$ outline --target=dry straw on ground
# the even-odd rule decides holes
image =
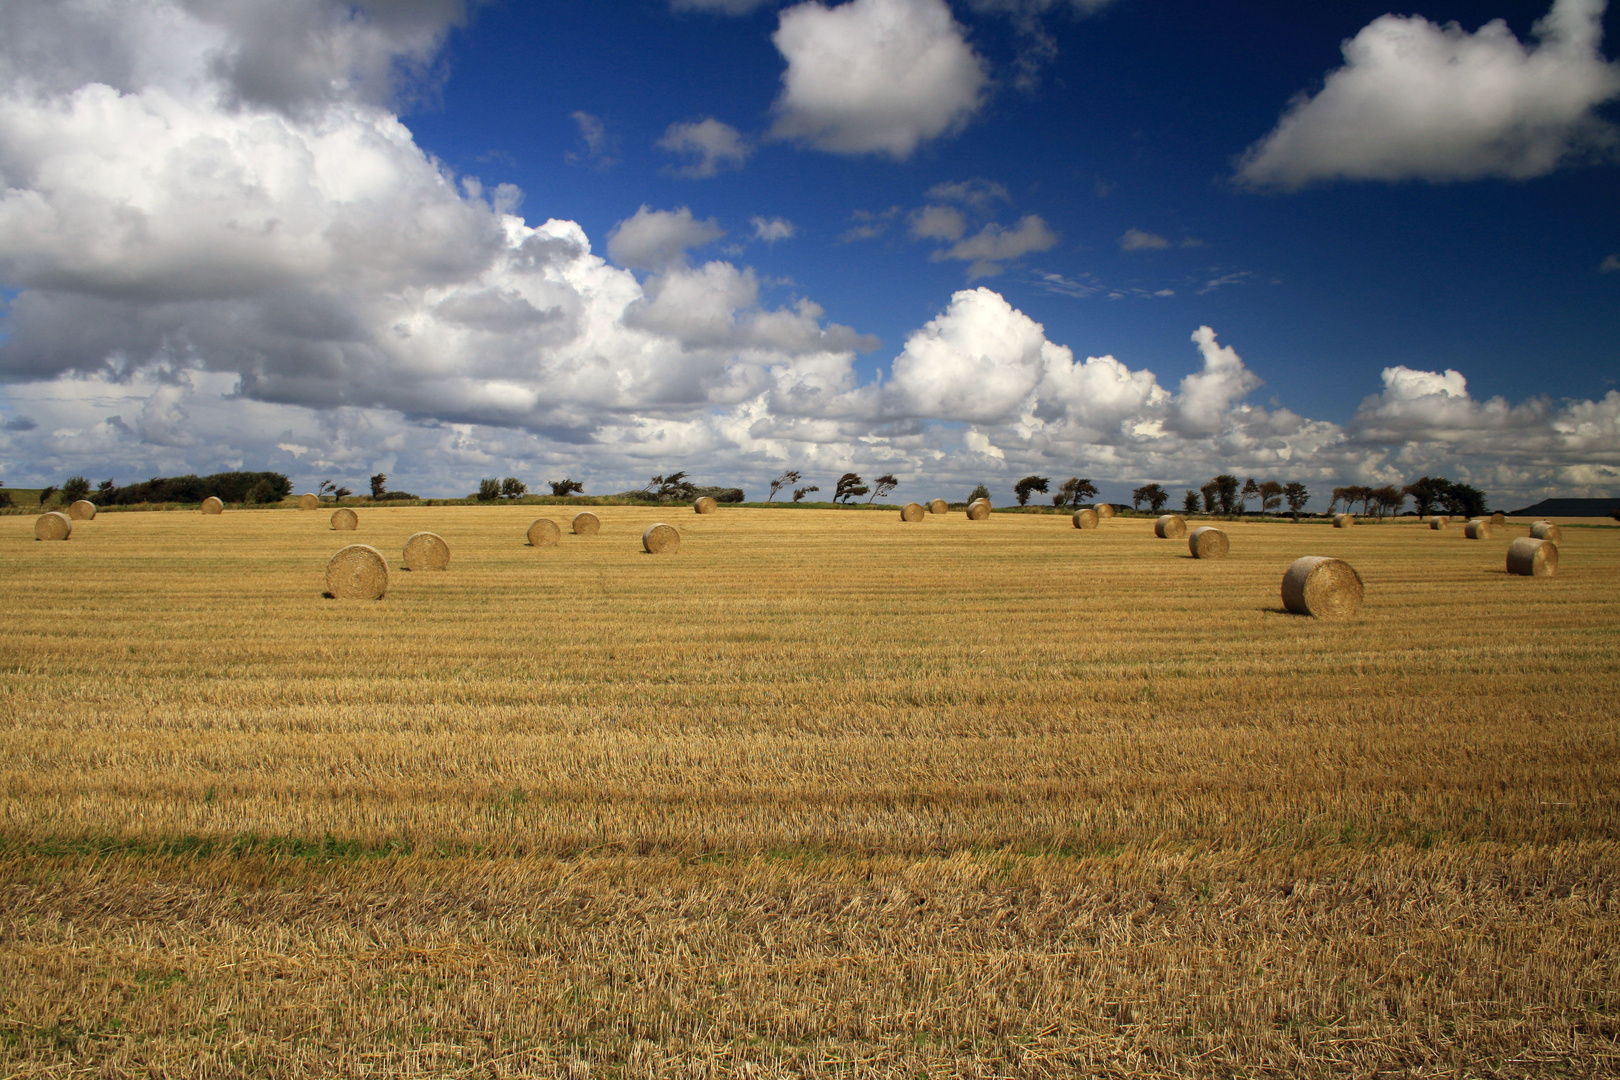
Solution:
[[[354,510],[344,507],[340,507],[333,512],[330,518],[330,528],[335,531],[353,531],[357,529],[358,521],[358,515]]]
[[[1360,608],[1364,594],[1363,582],[1354,568],[1342,560],[1319,556],[1305,556],[1296,560],[1286,572],[1281,585],[1282,599],[1287,610],[1295,614],[1329,618],[1344,618],[1354,615]]]
[[[588,536],[598,535],[600,528],[600,520],[595,514],[588,511],[582,511],[574,516],[572,520],[572,530],[575,535]]]
[[[328,562],[326,570],[327,595],[336,599],[377,600],[386,594],[389,583],[389,569],[385,558],[376,548],[362,544],[352,544],[337,552]]]
[[[39,516],[35,523],[35,540],[67,540],[71,535],[73,524],[71,519],[65,514],[59,511],[51,511]]]
[[[1510,574],[1535,577],[1550,577],[1556,575],[1559,559],[1558,545],[1550,539],[1532,538],[1517,538],[1510,544],[1506,558],[1506,569]]]
[[[447,571],[450,561],[450,550],[448,544],[436,533],[425,531],[414,534],[407,540],[402,553],[402,566],[409,571]]]
[[[206,515],[217,515],[222,514],[224,507],[223,502],[217,497],[209,496],[201,503],[201,512]]]
[[[1557,543],[1563,539],[1561,528],[1556,524],[1542,519],[1532,524],[1530,532],[1531,538],[1549,540]]]
[[[78,500],[69,505],[68,514],[74,520],[93,520],[97,513],[97,507],[92,503],[86,500]]]
[[[1193,530],[1189,536],[1189,550],[1194,558],[1203,559],[1225,558],[1229,551],[1229,541],[1227,536],[1222,530],[1209,526],[1204,526]]]
[[[658,523],[648,527],[643,533],[642,540],[644,551],[653,554],[673,554],[678,552],[680,547],[680,535],[674,527],[667,524]]]
[[[1161,516],[1156,520],[1154,530],[1157,538],[1174,539],[1184,538],[1187,534],[1187,528],[1185,520],[1180,515],[1169,514]]]
[[[318,497],[312,493],[306,493],[299,496],[297,507],[299,511],[314,511],[320,509],[320,502]]]
[[[556,546],[560,541],[561,529],[554,521],[544,518],[537,518],[529,526],[526,533],[528,544],[533,547]]]
[[[1430,530],[1442,531],[1448,529],[1449,525],[1449,519],[1444,516],[1434,516],[1429,523]]]
[[[924,519],[926,512],[923,506],[913,502],[905,505],[900,512],[901,520],[905,522],[920,522]]]
[[[686,558],[640,558],[646,506],[593,506],[613,544],[569,542],[539,555],[513,543],[534,505],[395,507],[367,517],[385,547],[428,528],[452,544],[457,574],[404,576],[383,602],[315,602],[317,553],[337,550],[287,513],[237,514],[227,529],[195,527],[188,513],[120,514],[66,545],[32,543],[30,514],[0,518],[0,579],[12,581],[0,641],[12,687],[0,697],[0,1077],[408,1077],[851,1080],[880,1077],[1159,1080],[1612,1076],[1620,1033],[1620,767],[1612,698],[1620,672],[1620,528],[1570,528],[1556,578],[1512,581],[1483,545],[1439,543],[1418,525],[1321,534],[1319,525],[1245,522],[1221,568],[1180,557],[1138,524],[1079,543],[1048,514],[996,514],[996,529],[893,529],[893,517],[834,509],[733,508]],[[1277,579],[1312,532],[1367,573],[1372,592],[1358,617],[1332,622],[1281,614]]]
[[[981,521],[988,520],[991,515],[991,505],[986,501],[980,500],[969,504],[965,514],[971,521]]]
[[[928,505],[929,510],[932,514],[941,515],[948,513],[949,509],[948,503],[943,499],[934,499]]]
[[[694,511],[698,514],[703,515],[715,513],[718,508],[718,503],[713,497],[707,496],[702,496],[696,500],[693,504]]]
[[[1072,516],[1072,524],[1075,529],[1097,529],[1099,522],[1099,515],[1097,510],[1089,508],[1082,508],[1075,511]]]
[[[1096,505],[1095,509],[1099,518],[1104,519],[1112,518],[1116,513],[1116,508],[1111,504],[1104,503]]]
[[[1465,537],[1472,540],[1491,540],[1492,530],[1491,522],[1486,519],[1475,519],[1469,521],[1465,526]]]
[[[1356,526],[1356,520],[1353,514],[1336,514],[1333,520],[1334,527],[1342,529]]]

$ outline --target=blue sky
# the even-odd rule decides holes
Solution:
[[[484,475],[584,479],[590,492],[615,491],[676,468],[756,492],[785,467],[827,486],[845,468],[901,475],[900,497],[958,496],[982,480],[1004,501],[1020,475],[1092,476],[1113,499],[1150,480],[1193,486],[1220,470],[1328,487],[1442,473],[1480,485],[1502,506],[1542,495],[1620,491],[1620,136],[1620,67],[1608,59],[1620,18],[1602,3],[1204,4],[1125,0],[852,0],[840,6],[719,0],[519,3],[191,3],[16,3],[0,14],[0,334],[0,478],[13,485],[235,467],[278,468],[304,486],[331,475],[356,487],[378,470],[419,494],[464,494]]]

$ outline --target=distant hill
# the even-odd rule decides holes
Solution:
[[[1509,516],[1520,517],[1532,516],[1547,517],[1608,517],[1620,509],[1620,497],[1590,499],[1574,498],[1548,499],[1526,508],[1507,512]]]

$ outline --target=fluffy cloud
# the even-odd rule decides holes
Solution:
[[[724,236],[725,232],[712,218],[701,221],[694,219],[687,206],[673,211],[654,211],[643,204],[631,218],[618,222],[608,234],[609,255],[623,266],[645,269],[660,269],[684,262],[689,249],[706,245]]]
[[[969,46],[944,0],[854,0],[831,9],[814,0],[784,10],[773,40],[787,62],[771,135],[802,142],[826,151],[845,154],[884,153],[903,161],[921,144],[950,133],[964,125],[980,107],[988,79],[983,62]]]
[[[519,217],[520,192],[454,176],[424,153],[388,106],[376,48],[431,69],[431,46],[461,15],[460,5],[415,4],[434,19],[390,23],[392,7],[292,5],[287,40],[311,45],[307,25],[329,26],[328,48],[274,87],[248,77],[254,52],[236,23],[158,1],[102,6],[12,2],[0,16],[0,287],[12,293],[0,342],[0,469],[8,483],[55,482],[76,472],[119,478],[241,467],[281,469],[304,483],[388,472],[400,486],[431,494],[465,493],[486,475],[584,478],[595,493],[676,468],[752,487],[788,466],[826,477],[853,467],[966,487],[1041,470],[1080,469],[1100,480],[1194,482],[1222,469],[1303,481],[1392,480],[1440,460],[1498,491],[1610,483],[1620,472],[1620,393],[1590,402],[1474,402],[1461,375],[1393,369],[1347,428],[1246,401],[1260,380],[1208,327],[1194,333],[1197,365],[1170,389],[1151,371],[1108,355],[1080,359],[992,289],[966,289],[907,339],[883,375],[862,381],[855,358],[878,343],[828,319],[808,297],[775,301],[753,270],[723,260],[694,263],[687,254],[724,234],[720,222],[644,206],[609,232],[607,262],[576,223]],[[959,214],[927,234],[950,245],[938,254],[997,267],[1056,240],[1037,216],[971,233],[963,215],[1005,200],[993,184],[936,187],[930,206]],[[61,71],[33,70],[32,41],[61,43]],[[753,220],[757,239],[787,236],[785,219]],[[862,218],[871,227],[900,219],[898,208]]]
[[[935,252],[931,257],[934,261],[961,260],[970,262],[969,278],[993,276],[1003,272],[1006,263],[1034,252],[1049,250],[1057,243],[1058,238],[1039,215],[1030,214],[1022,218],[1015,228],[1008,230],[992,222],[984,226],[978,233],[960,240],[948,248]]]
[[[751,152],[738,130],[712,117],[693,122],[671,124],[656,144],[661,149],[691,158],[690,163],[674,170],[678,175],[690,178],[710,178],[727,168],[740,168]]]
[[[761,216],[754,216],[749,220],[754,229],[753,238],[772,244],[778,241],[792,238],[797,232],[796,226],[790,221],[781,217],[766,218]]]
[[[1162,236],[1132,227],[1128,229],[1121,238],[1119,244],[1122,251],[1152,250],[1169,248],[1170,244],[1168,240]]]
[[[617,151],[619,138],[607,131],[606,124],[598,117],[585,111],[576,111],[570,114],[578,127],[583,146],[582,150],[568,152],[565,157],[570,164],[582,164],[601,169],[607,169],[618,163],[614,155]]]
[[[928,205],[913,212],[908,219],[908,231],[914,239],[933,239],[953,242],[961,239],[966,230],[966,219],[961,211],[952,206]]]
[[[1593,110],[1620,95],[1620,65],[1606,62],[1599,49],[1606,0],[1557,0],[1535,29],[1540,45],[1523,46],[1500,19],[1471,34],[1453,23],[1440,27],[1420,17],[1381,16],[1344,44],[1345,66],[1329,74],[1320,93],[1295,100],[1273,131],[1243,154],[1237,178],[1247,185],[1289,190],[1330,179],[1460,181],[1492,176],[1524,178],[1547,174],[1578,155],[1615,144],[1615,132]]]

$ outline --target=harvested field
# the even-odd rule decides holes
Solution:
[[[334,538],[293,511],[235,511],[200,531],[190,513],[107,514],[69,544],[34,543],[31,517],[0,517],[0,571],[15,587],[1,629],[0,978],[6,988],[0,1075],[1076,1076],[1613,1075],[1620,1055],[1620,739],[1611,704],[1620,675],[1620,530],[1565,525],[1558,576],[1532,580],[1505,573],[1505,551],[1528,521],[1474,543],[1420,524],[1221,524],[1234,540],[1216,575],[1130,517],[1104,521],[1078,545],[1064,515],[948,515],[924,529],[896,529],[893,512],[734,509],[683,518],[680,556],[651,559],[634,539],[669,508],[598,507],[608,542],[567,539],[540,558],[517,542],[533,507],[368,507],[365,539],[388,552],[431,530],[455,551],[454,574],[397,574],[384,601],[343,604],[318,596]],[[1345,558],[1366,580],[1357,616],[1332,623],[1283,613],[1277,581],[1305,553]]]

